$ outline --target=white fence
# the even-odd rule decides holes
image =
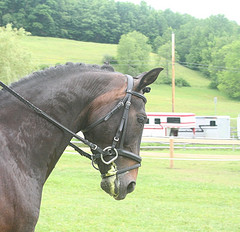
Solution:
[[[186,150],[189,149],[198,150],[209,149],[213,150],[222,149],[230,149],[234,151],[236,150],[240,150],[240,140],[234,139],[225,140],[215,139],[188,139],[174,138],[174,149],[182,149]],[[170,149],[170,138],[154,137],[142,137],[141,149]]]

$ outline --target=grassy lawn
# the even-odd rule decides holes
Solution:
[[[94,64],[102,64],[102,60],[103,56],[107,54],[111,54],[115,55],[116,53],[117,45],[86,42],[56,38],[46,37],[29,36],[24,38],[20,41],[23,46],[31,52],[33,60],[36,65],[45,64],[54,66],[57,62],[63,64],[69,61],[74,62],[80,62]]]
[[[239,162],[175,161],[175,169],[169,169],[169,161],[163,160],[154,160],[145,158],[139,172],[136,190],[123,201],[116,201],[103,192],[99,187],[100,181],[99,173],[92,168],[88,160],[77,155],[64,154],[44,187],[43,197],[40,218],[35,232],[89,232],[96,231],[101,232],[105,231],[114,232],[167,232],[191,232],[202,231],[207,232],[240,231],[240,187],[239,183],[240,173]]]

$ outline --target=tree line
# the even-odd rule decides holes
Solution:
[[[240,74],[240,69],[237,62],[238,56],[235,49],[238,49],[239,44],[240,26],[235,22],[229,20],[222,15],[212,16],[206,19],[198,19],[186,14],[173,13],[170,9],[163,11],[154,9],[149,6],[143,1],[138,5],[128,2],[118,2],[114,0],[0,0],[0,26],[4,26],[10,23],[17,28],[22,27],[33,35],[42,36],[47,36],[72,39],[76,40],[103,43],[118,43],[122,35],[135,31],[139,32],[148,38],[148,43],[151,47],[153,52],[159,52],[159,54],[169,60],[169,49],[171,41],[171,33],[174,32],[176,37],[176,42],[177,62],[185,66],[203,73],[207,78],[211,79],[211,87],[220,89],[228,93],[231,97],[240,98],[240,89],[235,89],[240,80],[236,76]],[[228,86],[229,81],[233,84]],[[234,93],[231,92],[234,86]],[[231,77],[228,82],[229,75]]]

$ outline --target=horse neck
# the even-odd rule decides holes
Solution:
[[[76,132],[85,126],[84,124],[86,120],[88,106],[94,99],[105,91],[103,87],[104,83],[100,82],[91,73],[80,76],[74,76],[67,78],[58,78],[57,81],[51,80],[44,82],[35,83],[32,87],[26,83],[22,88],[15,88],[18,92],[35,105],[66,127]],[[13,121],[16,120],[15,123],[16,130],[13,129],[14,125],[10,126],[13,133],[11,133],[12,138],[8,138],[16,142],[16,146],[13,150],[13,154],[23,166],[27,166],[28,170],[33,169],[28,173],[34,173],[35,178],[42,179],[43,183],[52,171],[58,160],[71,139],[71,136],[65,133],[44,119],[39,116],[34,112],[24,106],[15,99],[13,99],[12,105],[15,110],[12,117]]]

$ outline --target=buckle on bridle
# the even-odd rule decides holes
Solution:
[[[104,160],[104,157],[102,153],[100,156],[100,157],[103,163],[107,165],[108,165],[114,162],[118,157],[118,151],[116,149],[109,146],[109,147],[104,148],[103,151],[107,151],[109,154],[107,155],[111,156],[115,156],[110,160],[108,161]]]
[[[92,144],[91,149],[95,151],[97,150],[98,146],[96,144]]]

